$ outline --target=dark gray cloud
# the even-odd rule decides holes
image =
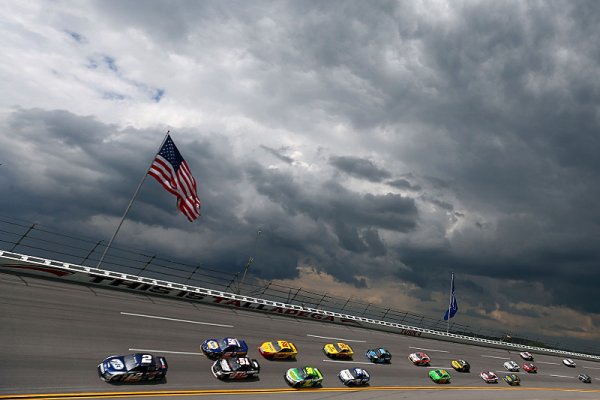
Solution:
[[[136,1],[104,1],[90,4],[89,25],[70,18],[52,20],[69,45],[61,42],[58,49],[76,46],[75,60],[87,70],[73,81],[99,74],[78,102],[91,104],[39,105],[44,93],[31,88],[44,86],[30,76],[0,76],[7,83],[2,124],[0,181],[8,194],[0,199],[1,208],[11,215],[83,232],[95,217],[119,216],[138,182],[165,127],[146,129],[148,110],[135,103],[137,94],[159,107],[155,112],[179,125],[174,138],[198,177],[203,205],[202,223],[190,225],[176,213],[173,199],[153,182],[147,182],[130,216],[132,222],[154,227],[174,227],[199,241],[178,253],[231,272],[241,269],[250,253],[256,252],[255,273],[265,277],[295,277],[297,264],[309,264],[357,287],[365,284],[354,276],[390,276],[415,285],[414,295],[426,302],[445,290],[450,271],[457,273],[462,303],[478,304],[485,314],[471,310],[468,317],[487,322],[497,310],[544,319],[542,311],[514,305],[519,302],[566,308],[596,316],[600,313],[600,300],[590,295],[600,286],[598,238],[600,234],[600,168],[597,106],[600,99],[599,3],[594,1],[564,2],[454,2],[440,9],[434,3],[333,1],[273,2],[152,2],[142,9]],[[61,51],[37,47],[43,40],[38,32],[21,32],[22,25],[14,23],[6,34],[46,62]],[[107,46],[106,27],[113,33],[136,32],[139,63],[129,53],[134,47]],[[43,77],[58,76],[73,86],[64,64]],[[125,233],[139,248],[148,245],[144,238]],[[259,227],[265,233],[255,244],[255,233]],[[21,89],[14,82],[37,82]]]
[[[413,184],[407,180],[403,178],[399,178],[391,181],[388,181],[387,184],[396,188],[401,189],[409,190],[413,191],[417,191],[421,190],[421,186],[417,184]]]
[[[292,164],[294,160],[290,157],[284,154],[285,149],[281,149],[277,150],[264,145],[259,146],[269,153],[273,155],[280,160],[288,164]]]
[[[374,163],[369,160],[356,157],[346,156],[332,156],[329,161],[331,165],[346,173],[355,177],[368,180],[374,182],[380,182],[385,179],[390,177],[392,175],[387,171],[377,167]]]

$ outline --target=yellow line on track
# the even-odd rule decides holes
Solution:
[[[458,386],[382,386],[384,387],[332,388],[294,389],[289,388],[257,389],[215,390],[193,390],[159,391],[119,392],[98,392],[76,393],[26,394],[0,395],[0,399],[5,400],[63,400],[86,399],[107,399],[130,398],[156,397],[160,396],[167,397],[197,396],[234,395],[295,393],[299,391],[332,392],[380,391],[442,391],[446,390],[455,391],[501,391],[505,390],[520,391],[548,391],[590,393],[600,393],[600,389],[549,388],[531,387],[480,387]]]

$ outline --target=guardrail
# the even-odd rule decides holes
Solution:
[[[211,289],[199,287],[85,266],[68,263],[6,251],[0,250],[0,272],[22,273],[93,285],[98,285],[123,290],[147,293],[199,302],[291,317],[311,319],[340,324],[348,324],[405,335],[430,338],[493,347],[587,359],[600,361],[600,356],[560,350],[529,346],[466,336],[375,319],[280,302]]]

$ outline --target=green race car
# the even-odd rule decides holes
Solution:
[[[520,377],[515,374],[508,374],[504,376],[503,380],[507,383],[512,386],[515,386],[520,385]]]
[[[450,375],[445,369],[439,369],[437,370],[432,370],[429,372],[429,376],[434,382],[439,384],[444,383],[450,383],[451,376]]]
[[[288,369],[284,377],[287,383],[294,388],[311,387],[319,386],[323,380],[323,376],[319,369],[309,366],[305,366],[301,368],[294,368]]]

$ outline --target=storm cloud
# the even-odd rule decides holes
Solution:
[[[600,101],[600,53],[596,42],[600,34],[600,3],[592,1],[520,2],[302,1],[227,1],[217,2],[147,1],[142,8],[137,1],[43,2],[3,2],[2,33],[0,151],[1,214],[80,234],[109,237],[168,129],[198,180],[203,216],[192,225],[175,209],[175,200],[155,182],[147,179],[118,240],[230,272],[240,271],[251,252],[256,256],[252,272],[256,277],[302,283],[301,269],[309,267],[332,278],[329,284],[376,292],[396,283],[420,304],[418,311],[433,316],[442,316],[450,273],[456,273],[462,321],[493,328],[510,327],[524,333],[550,335],[553,329],[536,330],[535,322],[544,320],[550,310],[578,322],[587,316],[595,323],[585,324],[585,334],[570,332],[572,339],[600,340],[600,296],[589,296],[600,286],[598,238],[600,234],[600,174],[598,105]]]

